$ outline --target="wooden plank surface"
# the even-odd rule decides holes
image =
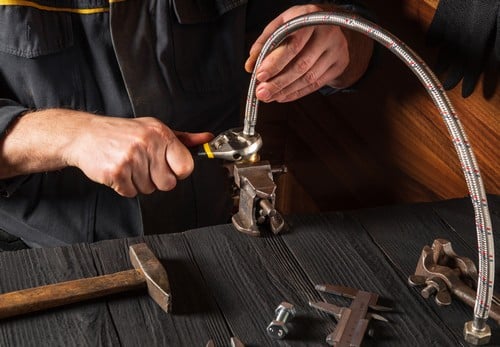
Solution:
[[[197,261],[209,287],[216,291],[216,300],[235,334],[258,346],[271,346],[274,342],[264,335],[266,319],[270,321],[274,307],[282,300],[294,303],[302,314],[300,321],[307,329],[294,331],[296,335],[282,344],[293,346],[324,344],[324,338],[335,326],[335,321],[308,309],[307,302],[318,297],[313,284],[328,282],[376,292],[394,301],[396,312],[388,314],[392,324],[380,328],[379,346],[408,346],[418,340],[418,345],[450,346],[465,345],[462,338],[463,323],[472,318],[472,309],[459,302],[448,308],[437,308],[434,303],[424,300],[417,289],[410,288],[407,284],[407,276],[413,273],[422,248],[438,237],[447,237],[452,240],[458,239],[456,250],[459,254],[474,258],[474,248],[465,244],[463,238],[452,232],[449,226],[468,218],[473,226],[472,210],[467,210],[468,200],[461,200],[454,206],[460,210],[459,221],[446,221],[445,216],[440,216],[427,204],[365,210],[333,214],[296,217],[292,219],[293,231],[281,237],[268,237],[252,239],[235,232],[231,227],[222,228],[218,227],[207,233],[187,232],[187,237]],[[475,236],[474,229],[464,231],[471,235],[464,238],[473,240]]]
[[[150,298],[146,292],[130,294],[108,302],[108,308],[121,342],[122,346],[200,346],[212,338],[224,338],[228,341],[230,336],[224,320],[217,307],[213,298],[209,295],[203,279],[196,265],[192,260],[189,247],[181,233],[172,235],[152,236],[146,238],[146,242],[154,253],[164,266],[167,272],[173,296],[172,307],[172,314],[166,314]],[[127,254],[129,245],[144,240],[137,239],[133,240],[116,240],[97,243],[92,248],[94,252],[97,266],[102,273],[116,272],[131,267]]]
[[[383,251],[402,281],[406,280],[409,274],[413,274],[424,244],[431,246],[433,241],[439,237],[451,241],[454,251],[460,256],[468,257],[477,265],[477,242],[472,205],[469,199],[455,199],[444,203],[403,205],[394,207],[389,210],[382,208],[375,208],[352,212],[353,216],[359,221],[377,245]],[[464,323],[464,317],[469,316],[467,320],[471,320],[473,309],[456,299],[452,299],[452,305],[445,307],[438,306],[432,298],[422,302],[427,304],[447,327],[460,340]],[[500,199],[496,196],[489,196],[490,211],[494,230],[498,230],[500,226]],[[493,331],[494,339],[491,345],[500,345],[500,330],[493,320],[489,320],[490,326]],[[500,238],[498,232],[494,233],[496,258],[498,265]],[[499,271],[497,269],[495,279],[497,289],[500,278]],[[421,288],[412,289],[417,296]]]
[[[162,311],[150,298],[145,290],[115,295],[105,298],[72,305],[39,313],[0,321],[0,346],[200,346],[211,338],[229,341],[229,332],[223,318],[204,285],[201,275],[191,258],[189,249],[182,234],[148,237],[147,243],[166,269],[171,281],[171,288],[174,292],[173,313],[169,315]],[[128,245],[144,241],[142,239],[104,241],[90,245],[75,245],[70,247],[39,249],[0,253],[0,291],[5,292],[80,278],[96,276],[126,270],[132,268],[128,254]]]
[[[373,243],[370,237],[354,219],[347,215],[338,213],[336,220],[329,215],[323,225],[319,224],[311,232],[309,225],[312,221],[305,224],[301,227],[307,229],[309,236],[304,233],[291,235],[288,243],[297,257],[311,275],[314,284],[324,282],[343,285],[377,293],[393,302],[394,312],[381,314],[389,320],[389,324],[377,324],[377,331],[380,335],[377,339],[377,345],[386,346],[396,346],[411,345],[414,341],[418,341],[419,345],[457,345],[458,341],[450,334],[445,325],[437,321],[426,306],[419,304],[408,288],[405,281],[401,281],[394,270],[388,265],[383,253]],[[313,250],[299,245],[304,244],[309,245],[308,239],[319,239],[320,243],[315,241]],[[333,302],[339,301],[333,296],[326,296],[328,301]],[[330,234],[323,231],[325,226],[329,226]]]
[[[0,346],[114,346],[119,344],[119,337],[114,328],[114,324],[105,304],[105,299],[99,299],[90,304],[76,304],[60,308],[4,320],[0,321]],[[90,247],[85,245],[75,245],[71,247],[47,249],[34,249],[0,253],[0,293],[8,292],[48,284],[99,275],[92,261],[92,253]]]
[[[273,320],[275,309],[283,300],[298,305],[298,315],[289,338],[282,345],[309,346],[323,340],[330,331],[332,320],[321,320],[306,304],[309,299],[319,299],[305,273],[295,259],[287,250],[282,237],[271,237],[251,238],[234,230],[230,225],[200,233],[196,230],[186,233],[194,255],[207,284],[215,294],[218,305],[224,314],[233,333],[250,346],[263,346],[276,345],[276,341],[268,337],[265,331],[268,324]]]
[[[337,326],[334,318],[308,307],[308,300],[323,300],[340,305],[350,304],[349,300],[315,291],[314,284],[331,283],[375,292],[393,302],[394,312],[382,313],[391,323],[376,322],[376,337],[364,339],[371,346],[465,346],[462,337],[463,324],[472,318],[472,309],[456,300],[448,308],[440,308],[431,300],[422,299],[418,290],[407,285],[407,276],[413,272],[422,247],[438,237],[450,238],[457,253],[476,259],[474,223],[469,199],[462,199],[437,203],[394,206],[352,211],[289,217],[292,231],[281,236],[266,235],[255,238],[239,233],[230,224],[188,231],[180,234],[148,236],[144,238],[105,241],[88,245],[0,253],[0,292],[6,292],[45,284],[131,269],[128,253],[128,245],[145,241],[166,268],[170,280],[173,298],[173,313],[165,314],[142,290],[11,319],[0,321],[0,346],[204,346],[209,339],[214,339],[217,346],[228,346],[230,336],[237,336],[248,346],[325,346],[325,337]],[[286,340],[277,342],[265,334],[266,327],[273,318],[275,309],[282,300],[293,303],[299,312],[289,325],[290,333]],[[491,196],[490,201],[494,225],[499,228],[500,198]],[[495,338],[490,346],[498,344],[498,328],[492,323]]]
[[[284,346],[323,346],[326,335],[334,330],[336,322],[331,318],[310,309],[307,304],[309,300],[325,299],[341,305],[349,303],[330,296],[316,293],[313,285],[319,283],[332,283],[375,292],[394,301],[395,312],[384,314],[392,322],[386,326],[379,324],[378,346],[407,346],[416,341],[421,345],[437,346],[460,345],[458,333],[452,333],[419,296],[415,295],[388,264],[382,252],[372,243],[370,238],[357,222],[342,214],[321,216],[299,217],[292,219],[293,232],[282,237],[271,237],[254,240],[237,233],[229,227],[201,235],[195,232],[188,233],[188,238],[209,287],[215,290],[218,304],[228,321],[233,332],[252,345],[261,346],[272,346],[277,343],[265,336],[265,326],[272,318],[274,308],[282,301],[288,301],[296,305],[301,315],[294,327],[291,338],[280,344]],[[464,320],[469,312],[463,312],[459,317]],[[207,262],[210,258],[214,263]]]

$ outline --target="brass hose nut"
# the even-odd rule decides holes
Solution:
[[[482,345],[486,344],[490,341],[491,335],[491,330],[489,326],[485,325],[483,329],[480,330],[475,328],[473,325],[474,321],[469,321],[465,323],[463,332],[465,341],[473,345]]]

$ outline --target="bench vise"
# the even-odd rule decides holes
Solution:
[[[271,230],[274,234],[278,234],[286,229],[286,224],[280,213],[275,209],[276,187],[273,174],[278,174],[287,171],[284,167],[277,169],[272,169],[268,161],[261,161],[259,162],[251,162],[235,163],[233,169],[234,181],[239,190],[239,208],[237,213],[233,215],[232,222],[236,229],[241,232],[254,236],[260,236],[260,232],[259,225],[268,224]]]

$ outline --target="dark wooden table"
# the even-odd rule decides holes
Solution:
[[[178,234],[148,236],[143,239],[123,239],[58,248],[37,249],[0,253],[0,293],[62,281],[111,273],[132,268],[127,254],[129,244],[145,241],[166,267],[171,284],[173,299],[173,314],[166,314],[142,291],[118,295],[6,320],[0,321],[0,346],[204,346],[209,339],[214,339],[217,346],[228,346],[230,336],[237,336],[248,346],[325,346],[325,337],[336,327],[334,318],[308,307],[308,300],[324,300],[341,305],[350,303],[344,299],[316,292],[313,284],[330,283],[353,287],[378,293],[394,302],[395,311],[383,314],[391,323],[377,323],[377,338],[364,338],[370,346],[465,346],[462,336],[464,322],[472,319],[473,309],[455,299],[450,307],[438,307],[433,300],[422,299],[418,289],[407,286],[407,276],[413,273],[423,245],[431,245],[435,238],[449,239],[457,253],[477,261],[474,223],[471,204],[467,198],[442,202],[375,208],[349,212],[290,217],[292,231],[286,235],[254,238],[238,233],[230,224],[188,231]],[[274,310],[282,300],[296,304],[298,313],[289,326],[291,331],[287,339],[277,342],[267,337],[264,329],[273,318]],[[490,196],[489,201],[494,227],[497,254],[499,253],[500,197]],[[490,319],[493,334],[492,345],[500,345],[498,326]]]

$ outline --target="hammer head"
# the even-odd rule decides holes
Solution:
[[[135,268],[142,271],[147,285],[149,294],[156,303],[166,312],[170,312],[171,306],[171,296],[169,283],[166,271],[162,265],[145,243],[139,243],[141,244],[136,244],[129,247],[129,253],[131,261],[134,267]]]

